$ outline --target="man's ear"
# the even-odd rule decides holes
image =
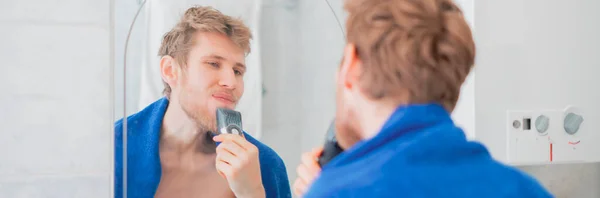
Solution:
[[[345,47],[343,52],[344,56],[340,70],[339,74],[338,79],[343,86],[351,90],[353,87],[358,85],[359,78],[362,71],[362,64],[360,60],[357,55],[356,45],[349,43]]]
[[[166,55],[161,58],[160,63],[161,76],[164,82],[168,84],[172,87],[177,84],[178,80],[178,70],[179,68],[177,66],[174,58],[170,56]]]

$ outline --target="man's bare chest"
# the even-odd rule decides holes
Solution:
[[[155,197],[160,198],[166,197],[173,198],[221,197],[234,197],[233,193],[230,189],[226,180],[217,173],[215,166],[215,156],[181,155],[164,152],[161,152],[161,156],[162,176]]]

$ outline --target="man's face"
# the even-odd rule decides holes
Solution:
[[[244,87],[243,76],[246,70],[245,65],[245,54],[242,48],[238,47],[233,41],[226,36],[218,33],[212,33],[200,32],[195,35],[195,44],[190,51],[187,60],[187,67],[182,71],[177,83],[179,86],[175,88],[174,93],[178,94],[179,101],[183,109],[190,118],[196,121],[199,127],[215,132],[216,130],[216,109],[222,107],[234,109],[244,91]]]
[[[352,54],[348,54],[350,50],[346,50],[345,55],[342,61],[340,69],[336,76],[336,119],[335,123],[336,127],[336,138],[339,144],[343,149],[347,149],[361,140],[359,123],[356,116],[356,112],[360,112],[355,105],[356,104],[355,100],[357,95],[353,93],[357,86],[355,85],[351,88],[348,87],[348,82],[353,80],[348,79],[349,65],[353,58],[348,58],[348,56],[355,56]]]

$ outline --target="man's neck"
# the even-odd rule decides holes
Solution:
[[[214,147],[214,143],[212,140],[208,131],[201,128],[195,121],[188,117],[176,100],[170,102],[162,122],[160,144],[161,148],[179,152],[194,152],[211,153],[212,147]]]
[[[383,126],[398,106],[392,103],[376,102],[365,102],[359,105],[361,110],[359,114],[357,114],[358,118],[361,122],[360,123],[362,135],[362,139],[369,139],[377,135],[380,131]]]

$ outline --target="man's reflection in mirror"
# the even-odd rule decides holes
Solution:
[[[164,35],[158,55],[160,56],[160,70],[165,87],[164,96],[137,113],[127,117],[127,193],[129,197],[291,197],[286,169],[282,159],[270,148],[246,133],[242,136],[230,134],[217,134],[215,112],[220,107],[234,109],[244,92],[245,57],[250,51],[251,30],[240,20],[230,17],[210,7],[197,6],[188,9],[177,24]],[[120,197],[123,193],[123,131],[124,123],[122,119],[115,124],[115,196]]]

